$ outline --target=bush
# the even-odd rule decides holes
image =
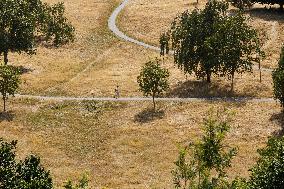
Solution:
[[[0,137],[0,188],[11,189],[51,189],[53,186],[52,180],[49,172],[44,169],[40,163],[40,158],[36,156],[32,155],[26,157],[24,161],[16,162],[16,156],[15,152],[17,141],[6,142]]]
[[[251,170],[251,176],[249,182],[249,188],[252,189],[269,189],[271,188],[276,189],[280,189],[284,187],[284,137],[280,137],[282,138],[270,138],[268,142],[267,147],[258,151],[260,155],[261,156],[257,162],[256,166],[254,166]]]

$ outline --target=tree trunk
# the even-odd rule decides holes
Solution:
[[[260,63],[259,61],[259,66],[260,78],[260,84],[262,81],[262,72]]]
[[[6,99],[7,98],[3,97],[3,111],[6,112]]]
[[[153,109],[155,113],[156,110],[156,106],[155,99],[155,95],[154,93],[152,97],[153,103]]]
[[[280,10],[283,11],[283,6],[284,4],[282,3],[278,4],[280,5]]]
[[[234,73],[233,71],[231,78],[232,76],[231,81],[231,92],[235,91],[234,90]]]
[[[8,63],[8,51],[5,51],[4,54],[4,64],[7,65]]]
[[[211,83],[211,72],[210,71],[206,71],[207,82],[210,83]]]

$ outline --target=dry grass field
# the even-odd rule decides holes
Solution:
[[[179,146],[183,146],[197,139],[201,134],[201,123],[207,112],[211,108],[216,109],[225,107],[236,113],[227,142],[239,148],[239,152],[233,163],[233,167],[229,171],[230,179],[238,175],[248,176],[248,169],[254,164],[257,157],[256,149],[263,147],[269,136],[283,133],[284,121],[280,106],[274,103],[227,103],[223,102],[157,103],[162,110],[159,117],[153,118],[147,112],[151,106],[151,102],[129,102],[125,103],[93,102],[63,102],[11,99],[8,109],[12,111],[7,115],[0,114],[0,137],[10,140],[19,139],[18,152],[20,159],[31,152],[40,155],[46,168],[50,169],[57,188],[61,188],[63,182],[70,178],[75,179],[85,172],[89,173],[91,186],[98,188],[172,188],[172,182],[171,172],[178,154]],[[37,55],[31,57],[24,55],[10,54],[10,63],[20,65],[31,71],[23,75],[23,82],[19,93],[26,94],[72,96],[91,96],[90,91],[95,97],[113,96],[115,85],[120,86],[122,96],[142,96],[138,89],[136,79],[141,67],[145,62],[158,56],[158,53],[118,39],[107,29],[107,21],[112,11],[121,1],[117,0],[64,0],[67,16],[76,28],[76,42],[56,49],[50,48],[38,47]],[[251,74],[237,75],[234,94],[230,94],[230,81],[224,78],[214,78],[211,85],[198,81],[192,76],[187,77],[173,65],[173,58],[168,56],[162,66],[169,69],[171,74],[170,81],[171,89],[165,95],[171,97],[220,97],[229,96],[272,97],[272,84],[271,73],[263,71],[263,82],[259,83],[259,74],[256,70]],[[168,27],[172,19],[180,12],[188,8],[191,9],[196,5],[188,0],[131,0],[119,18],[119,27],[132,37],[156,45],[160,33]],[[273,68],[278,61],[281,43],[284,39],[284,30],[283,16],[272,11],[265,12],[257,8],[247,12],[251,17],[251,24],[261,32],[267,57],[263,62],[264,67]],[[205,0],[200,0],[200,8],[204,6]],[[50,3],[59,2],[56,0],[44,0]]]
[[[73,1],[65,0],[67,16],[76,28],[76,41],[72,44],[67,45],[57,49],[51,48],[38,47],[37,55],[31,57],[24,55],[10,54],[10,62],[14,64],[23,66],[30,71],[23,75],[23,81],[20,92],[24,94],[50,95],[71,96],[91,96],[91,91],[93,96],[113,96],[115,85],[120,86],[122,96],[140,96],[142,95],[138,90],[136,79],[143,64],[147,61],[159,56],[158,53],[118,39],[107,29],[107,20],[113,10],[120,2],[119,0],[111,1],[90,0],[78,1],[80,0]],[[170,81],[172,91],[167,96],[196,97],[201,95],[206,96],[237,96],[268,97],[272,97],[272,84],[271,73],[267,72],[263,72],[263,83],[258,82],[259,74],[257,70],[250,74],[237,75],[236,81],[235,94],[229,94],[230,82],[225,78],[215,78],[212,85],[208,86],[202,82],[197,82],[195,78],[190,76],[187,79],[181,71],[174,66],[172,57],[168,57],[163,65],[169,69],[171,74]],[[130,2],[119,18],[119,27],[129,35],[150,43],[156,44],[160,33],[169,26],[172,19],[180,12],[187,8],[192,9],[195,5],[184,0],[174,1],[169,0],[157,1],[135,0]],[[256,16],[252,19],[255,26],[261,30],[263,26],[267,26],[263,32],[265,46],[268,57],[262,63],[264,67],[274,67],[279,56],[280,38],[282,23],[275,18],[270,20],[258,18],[261,16]],[[255,15],[262,15],[259,11],[255,11]],[[200,8],[203,6],[205,1],[201,1]],[[47,2],[52,3],[57,2],[48,0]]]
[[[158,45],[159,41],[159,37],[161,33],[169,29],[171,23],[176,16],[186,10],[193,10],[196,6],[196,1],[178,0],[174,1],[168,0],[159,0],[155,1],[147,0],[132,0],[119,18],[119,24],[122,31],[135,38],[149,43]],[[279,57],[281,45],[284,39],[283,34],[284,20],[282,14],[275,11],[264,11],[262,5],[255,5],[251,10],[246,12],[250,17],[249,21],[252,26],[259,31],[260,35],[264,35],[263,43],[269,42],[265,44],[264,49],[267,55],[267,59],[262,63],[267,67],[274,67]],[[205,6],[207,0],[200,0],[197,7],[201,9]],[[231,6],[230,10],[235,10]]]
[[[173,163],[177,157],[179,147],[186,146],[189,142],[197,140],[201,133],[201,127],[203,119],[211,108],[216,109],[225,107],[235,113],[231,129],[226,142],[231,145],[239,148],[237,157],[233,161],[233,167],[229,171],[231,178],[238,175],[247,176],[249,167],[253,165],[257,157],[256,148],[263,147],[268,137],[281,131],[283,126],[283,116],[280,112],[280,107],[273,103],[256,104],[252,103],[223,103],[219,102],[213,103],[209,102],[183,103],[158,103],[159,107],[163,110],[158,117],[154,118],[146,112],[151,107],[151,103],[137,103],[67,102],[43,102],[32,100],[17,100],[9,104],[14,116],[10,116],[10,122],[1,117],[0,130],[0,135],[9,140],[19,139],[18,152],[20,157],[31,152],[40,155],[46,168],[50,169],[56,185],[59,188],[67,178],[77,179],[85,170],[90,176],[90,185],[100,188],[104,187],[113,188],[172,188],[172,177],[170,172],[174,167]]]

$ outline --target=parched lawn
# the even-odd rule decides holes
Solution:
[[[198,5],[196,5],[196,1],[180,0],[173,1],[169,0],[159,0],[155,1],[147,0],[134,0],[129,2],[128,6],[127,6],[119,17],[119,28],[130,36],[136,39],[152,44],[159,45],[159,38],[161,33],[168,30],[172,21],[173,21],[176,16],[186,10],[193,10],[196,6],[200,9],[204,8],[207,0],[200,0]],[[256,4],[252,9],[245,13],[250,17],[249,22],[254,28],[258,30],[263,43],[267,42],[269,43],[264,45],[264,49],[268,57],[263,62],[264,67],[275,67],[278,60],[280,51],[284,38],[283,31],[284,23],[283,14],[276,10],[265,10],[263,5]],[[230,7],[230,11],[236,8]],[[278,9],[275,5],[273,8]]]
[[[147,61],[159,56],[159,52],[154,52],[116,38],[107,28],[107,20],[113,10],[120,2],[120,0],[110,1],[89,0],[79,1],[73,1],[65,0],[66,10],[67,16],[76,28],[76,39],[74,43],[56,49],[50,48],[38,47],[37,55],[31,57],[24,55],[10,54],[10,60],[13,64],[22,66],[29,71],[23,75],[23,81],[21,87],[20,93],[27,94],[61,96],[94,96],[98,97],[113,96],[116,85],[120,86],[121,96],[141,96],[136,80],[142,65]],[[209,96],[235,96],[268,97],[272,97],[272,81],[270,72],[263,72],[263,83],[258,82],[259,74],[257,70],[250,74],[236,75],[236,85],[234,94],[229,94],[230,86],[230,81],[225,78],[213,78],[213,84],[209,86],[201,82],[197,82],[194,77],[186,77],[173,63],[172,57],[167,57],[163,66],[170,70],[170,82],[171,90],[166,96],[190,97]],[[129,1],[129,4],[120,16],[118,23],[122,30],[133,36],[145,41],[152,41],[156,43],[157,38],[161,32],[170,22],[175,15],[188,7],[193,8],[195,4],[189,4],[188,1],[177,1],[175,2],[166,0],[162,2],[139,1]],[[276,62],[279,50],[277,45],[281,43],[273,41],[266,48],[270,50],[274,49],[278,51],[271,56],[268,56],[266,62]],[[257,22],[261,19],[255,19],[259,26],[267,25],[267,36],[271,36],[276,31],[268,29],[271,25],[272,21]],[[279,37],[282,30],[276,27]],[[201,1],[200,7],[204,6],[204,2]],[[274,27],[283,26],[277,23]],[[269,67],[264,60],[263,65]],[[47,1],[53,3],[57,1]],[[170,10],[170,14],[165,13]],[[137,37],[136,34],[142,34]],[[172,6],[172,10],[168,9]],[[148,31],[144,31],[147,27]]]
[[[223,103],[219,102],[173,103],[159,103],[159,107],[164,111],[159,113],[157,117],[152,117],[147,110],[152,107],[150,103],[133,102],[129,103],[89,102],[44,102],[32,100],[22,100],[18,99],[9,103],[10,115],[10,121],[3,119],[0,124],[0,136],[10,140],[15,139],[19,140],[18,153],[21,157],[32,152],[40,155],[46,168],[51,170],[56,186],[60,187],[67,178],[75,179],[85,172],[89,173],[91,185],[100,188],[104,186],[110,188],[172,188],[172,178],[170,173],[174,166],[173,162],[176,160],[179,148],[200,137],[202,120],[210,109],[227,108],[236,113],[231,130],[226,142],[239,148],[239,152],[233,163],[233,167],[229,170],[231,178],[239,175],[248,176],[248,169],[255,163],[257,156],[256,150],[264,146],[268,136],[274,135],[282,130],[283,122],[280,106],[273,103]]]
[[[227,142],[240,148],[238,155],[234,160],[234,166],[229,171],[230,179],[238,175],[248,176],[248,169],[255,163],[257,156],[256,150],[264,146],[268,137],[282,131],[284,123],[280,106],[274,103],[227,103],[223,102],[159,103],[162,111],[154,118],[149,114],[150,102],[130,102],[120,103],[98,102],[61,102],[13,99],[9,103],[8,109],[13,110],[7,115],[1,115],[0,128],[0,136],[8,140],[19,139],[18,152],[20,159],[32,152],[40,155],[46,168],[51,170],[56,187],[60,188],[63,182],[70,178],[75,179],[86,171],[90,176],[90,184],[95,187],[122,188],[172,188],[172,180],[171,171],[178,154],[178,148],[200,137],[202,121],[209,109],[228,108],[236,113]],[[39,47],[37,55],[30,57],[23,55],[10,55],[11,63],[23,66],[31,71],[23,75],[23,81],[20,92],[25,94],[75,96],[91,96],[90,91],[95,96],[113,96],[113,91],[116,85],[120,86],[122,96],[141,96],[136,80],[142,65],[148,60],[159,56],[159,52],[154,52],[116,38],[107,28],[107,20],[112,11],[121,1],[117,0],[106,1],[98,0],[64,0],[66,7],[67,16],[76,28],[76,42],[57,49]],[[258,82],[259,73],[237,75],[234,95],[229,93],[230,81],[223,78],[214,78],[211,85],[198,81],[192,76],[186,78],[182,72],[175,67],[172,57],[167,57],[162,65],[170,70],[171,75],[170,80],[171,89],[167,92],[166,96],[173,97],[243,96],[256,97],[272,97],[272,84],[271,73],[264,71],[262,84]],[[144,0],[132,0],[119,18],[119,27],[129,35],[155,45],[160,33],[166,28],[174,16],[188,7],[192,9],[195,5],[186,0],[160,0],[156,1]],[[262,64],[266,67],[274,67],[277,61],[283,32],[283,21],[274,12],[266,13],[256,9],[251,12],[253,26],[264,31],[264,41],[272,41],[266,46],[267,58]],[[204,6],[205,0],[201,0],[200,7]],[[270,37],[277,34],[275,39]],[[46,2],[58,2],[52,0]]]

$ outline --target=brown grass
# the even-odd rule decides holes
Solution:
[[[17,100],[9,103],[10,114],[1,117],[0,130],[0,136],[10,140],[19,139],[18,155],[22,158],[31,152],[39,154],[42,158],[44,165],[51,170],[56,186],[60,187],[67,178],[78,178],[85,170],[89,173],[92,185],[100,188],[104,186],[111,188],[172,188],[171,171],[178,152],[178,145],[183,146],[192,140],[196,140],[200,135],[200,125],[209,108],[227,107],[237,112],[227,142],[239,147],[239,154],[234,160],[234,166],[230,171],[231,178],[239,174],[247,176],[248,170],[257,158],[256,149],[264,146],[268,136],[280,131],[283,126],[283,121],[279,106],[272,103],[257,104],[253,103],[212,103],[208,102],[188,103],[159,103],[160,107],[164,110],[154,116],[146,110],[151,107],[151,103],[98,103],[92,104],[85,102],[46,102],[31,100]],[[90,96],[90,91],[94,90],[94,96],[112,96],[116,84],[120,85],[122,96],[141,96],[137,86],[136,79],[141,67],[147,60],[159,55],[157,53],[117,39],[110,33],[106,27],[107,20],[112,10],[120,1],[82,0],[64,0],[68,17],[76,27],[77,37],[75,43],[56,49],[47,49],[39,46],[37,55],[30,57],[23,55],[10,55],[11,62],[34,70],[22,76],[25,81],[20,89],[22,93],[50,95],[63,95]],[[207,96],[243,96],[272,97],[271,73],[263,73],[263,83],[258,82],[258,73],[238,75],[236,81],[235,94],[228,94],[230,80],[214,78],[212,85],[208,86],[192,77],[185,78],[182,72],[174,66],[172,58],[168,57],[162,65],[171,70],[171,89],[166,96],[194,97]],[[173,1],[169,0],[157,1],[133,0],[120,18],[120,26],[131,35],[143,40],[155,44],[160,32],[167,27],[174,16],[188,7],[193,9],[194,5],[182,0]],[[264,14],[259,9],[252,13],[254,26],[261,29],[263,25],[268,27],[276,20],[279,34],[277,39],[267,47],[267,54],[271,53],[263,63],[268,67],[274,67],[278,57],[280,44],[282,39],[283,23],[277,14],[273,12]],[[205,5],[202,0],[201,6]]]
[[[167,0],[159,0],[154,2],[149,0],[135,0],[130,2],[128,6],[120,17],[119,21],[120,28],[128,34],[133,37],[151,44],[158,44],[160,34],[165,31],[169,29],[170,24],[177,15],[187,9],[192,10],[196,5],[196,3],[185,0],[179,0],[175,1]],[[276,10],[267,11],[263,10],[264,6],[256,4],[253,9],[246,12],[252,18],[250,21],[253,27],[258,30],[260,34],[264,34],[267,38],[265,39],[270,41],[271,37],[273,41],[264,49],[268,57],[262,63],[267,67],[275,67],[279,57],[280,48],[283,41],[283,25],[284,27],[283,18],[283,13],[280,13]],[[208,0],[201,0],[197,8],[203,8]],[[275,32],[271,33],[271,26],[276,23],[276,28]],[[275,9],[278,7],[274,7]]]
[[[141,67],[145,62],[158,56],[159,54],[130,43],[118,40],[107,28],[107,20],[112,10],[120,1],[111,2],[95,1],[91,1],[87,0],[83,1],[65,1],[67,16],[76,28],[76,42],[57,49],[39,47],[36,55],[31,57],[23,55],[11,54],[10,59],[11,63],[20,65],[33,71],[23,74],[23,82],[20,93],[31,94],[73,96],[91,96],[91,90],[93,96],[113,96],[115,85],[120,86],[122,96],[141,96],[136,80]],[[127,32],[134,36],[143,40],[156,42],[160,32],[167,27],[174,16],[188,7],[192,9],[196,5],[187,3],[189,1],[169,1],[169,0],[153,2],[141,0],[139,1],[130,1],[130,4],[121,16],[119,24],[124,31],[128,27]],[[259,85],[257,70],[252,74],[238,75],[236,79],[236,90],[234,96],[243,96],[272,97],[272,84],[270,73],[264,73],[263,79],[263,83]],[[184,83],[190,84],[181,71],[174,66],[172,57],[170,57],[165,61],[164,66],[170,69],[171,76],[170,81],[171,87],[175,92],[169,95],[177,94],[177,96],[197,96],[204,95],[204,87],[200,89],[194,86],[188,86],[190,93],[189,95],[179,95],[188,89],[181,89],[179,84]],[[205,93],[214,96],[227,96],[228,87],[231,82],[223,78],[214,78],[213,84],[210,90],[214,90],[217,85],[220,90]],[[273,42],[267,49],[272,50],[279,51],[277,43]],[[269,26],[271,21],[257,22],[260,28],[265,23]],[[279,56],[275,53],[267,59],[274,57],[273,62]],[[193,83],[197,80],[193,77],[187,77]],[[204,1],[201,1],[200,7],[204,6]],[[256,20],[260,20],[256,15]],[[267,65],[264,60],[263,65]],[[137,33],[142,35],[136,36]]]
[[[279,105],[268,103],[259,104],[249,103],[158,103],[163,112],[154,117],[146,110],[153,106],[149,103],[113,103],[79,102],[43,102],[31,100],[18,100],[9,104],[9,108],[14,116],[12,121],[2,120],[0,124],[0,137],[10,140],[15,139],[19,140],[18,154],[22,157],[31,152],[40,155],[46,168],[50,169],[57,188],[68,178],[76,179],[85,171],[89,173],[92,185],[100,188],[104,186],[111,188],[172,188],[172,177],[170,172],[174,167],[173,163],[177,157],[179,148],[200,137],[202,121],[209,109],[228,108],[236,113],[231,130],[226,142],[239,148],[239,152],[233,163],[233,167],[229,171],[230,178],[240,175],[247,176],[249,168],[254,164],[257,157],[256,149],[264,146],[268,136],[276,134],[283,126]]]

